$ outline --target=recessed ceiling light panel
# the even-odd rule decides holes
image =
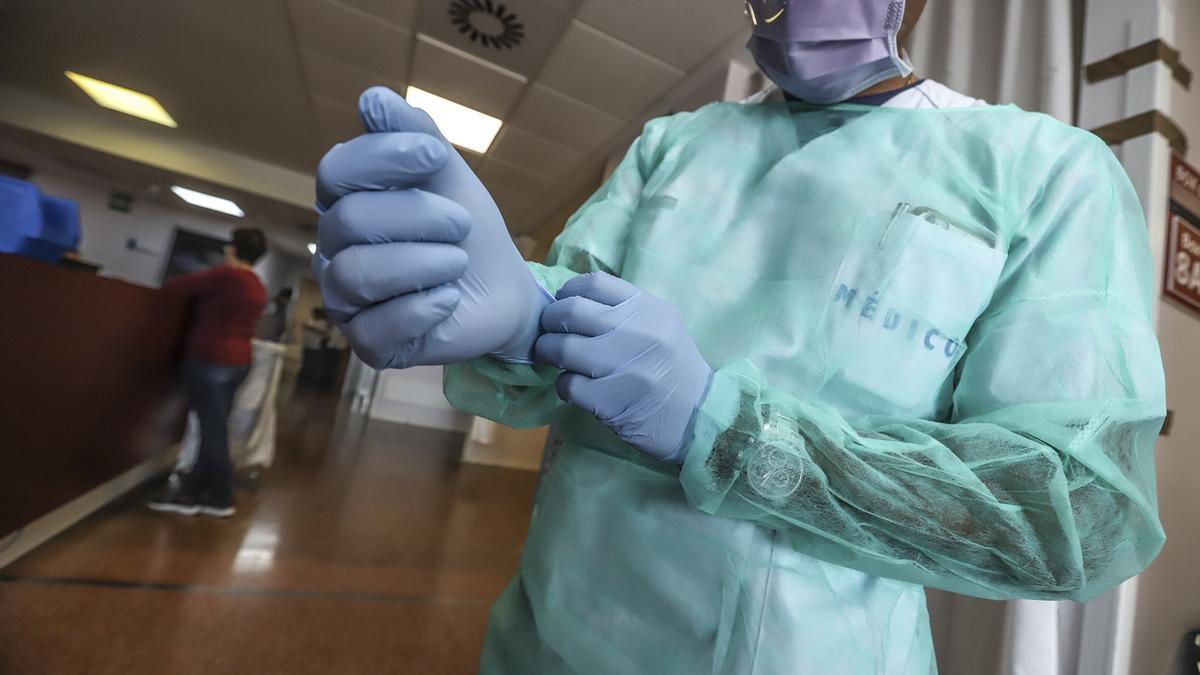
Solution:
[[[177,127],[177,123],[154,97],[142,93],[70,71],[65,71],[65,75],[85,92],[100,106],[162,125],[173,128]]]
[[[245,216],[244,212],[234,201],[178,186],[171,186],[171,191],[187,203],[199,207],[215,211],[240,218]]]
[[[451,143],[480,154],[486,153],[504,123],[498,119],[413,86],[409,86],[405,97],[408,103],[427,112],[441,131]]]

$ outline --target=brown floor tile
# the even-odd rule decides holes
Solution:
[[[489,606],[516,569],[536,478],[530,473],[457,464],[461,435],[348,418],[334,421],[332,401],[300,398],[282,409],[277,465],[266,472],[257,491],[238,493],[238,515],[227,521],[166,516],[142,508],[142,494],[97,514],[0,572],[0,666],[0,672],[206,673],[211,672],[474,672]]]
[[[171,673],[180,674],[249,673],[471,673],[477,666],[488,608],[486,603],[461,604],[337,598],[281,597],[200,592],[49,586],[24,583],[3,583],[0,592],[0,671],[9,675]]]

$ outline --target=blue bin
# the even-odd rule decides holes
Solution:
[[[0,252],[11,253],[21,253],[23,242],[28,239],[35,239],[40,236],[43,226],[42,206],[38,188],[33,183],[0,176]]]
[[[65,251],[71,251],[78,249],[80,238],[80,220],[78,203],[72,200],[49,195],[41,195],[41,206],[43,222],[40,239],[56,245]]]
[[[50,263],[59,263],[63,258],[66,250],[56,243],[37,238],[25,238],[15,252],[24,257]]]

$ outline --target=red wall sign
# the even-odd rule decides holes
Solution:
[[[1172,196],[1176,199],[1176,191],[1182,191],[1200,201],[1200,171],[1193,167],[1177,155],[1173,155],[1172,162]]]
[[[1167,246],[1166,275],[1164,295],[1200,314],[1200,214],[1200,172],[1177,156],[1172,161],[1172,183]]]

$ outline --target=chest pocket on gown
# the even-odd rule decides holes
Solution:
[[[824,320],[828,351],[826,362],[826,394],[848,414],[902,413],[932,419],[948,411],[951,394],[951,373],[968,348],[965,339],[975,321],[989,303],[1006,258],[999,239],[987,228],[948,217],[933,209],[900,204],[881,237],[868,229],[841,267],[831,293]]]

